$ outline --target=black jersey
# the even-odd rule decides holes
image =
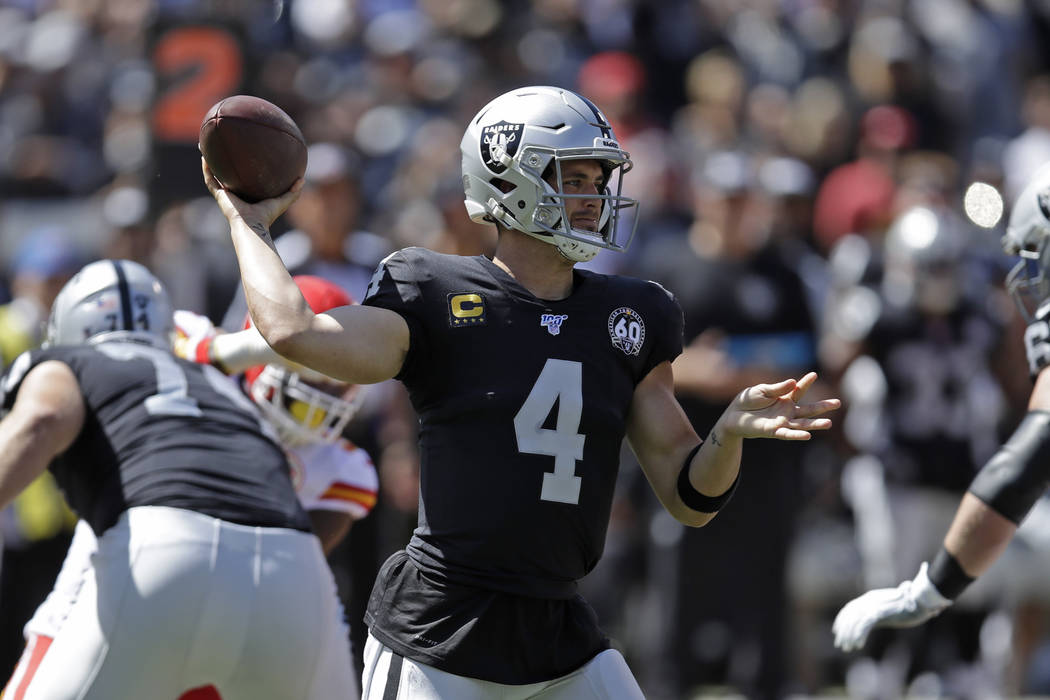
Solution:
[[[636,384],[655,366],[681,352],[681,312],[669,294],[658,284],[577,270],[573,294],[561,301],[540,301],[487,258],[443,255],[415,247],[391,255],[383,264],[363,303],[396,311],[409,323],[411,346],[400,374],[420,419],[422,507],[418,526],[408,550],[415,559],[447,576],[478,586],[542,597],[566,597],[574,592],[573,582],[587,574],[601,557],[627,415]]]
[[[1043,302],[1037,309],[1032,321],[1026,328],[1024,335],[1024,341],[1031,379],[1034,381],[1042,370],[1050,364],[1050,303]]]
[[[1005,400],[992,371],[995,353],[1002,336],[1002,323],[986,306],[964,301],[953,313],[939,317],[924,317],[914,310],[887,307],[865,341],[866,351],[881,365],[887,379],[884,443],[873,446],[886,464],[888,476],[898,482],[963,492],[979,468],[992,456],[1000,443],[999,425]]]
[[[540,301],[488,258],[445,255],[413,247],[388,257],[379,267],[363,303],[396,311],[410,328],[410,347],[398,378],[405,384],[420,419],[421,466],[419,523],[406,552],[424,576],[451,585],[550,600],[573,600],[577,580],[593,569],[603,550],[628,412],[636,385],[658,364],[676,358],[682,347],[682,312],[668,292],[655,283],[577,270],[571,295],[562,301]],[[502,682],[529,682],[511,670]],[[444,650],[424,659],[439,663]],[[465,672],[459,667],[445,665],[446,670]]]
[[[168,506],[188,509],[235,523],[310,531],[309,519],[297,500],[284,453],[265,427],[253,404],[215,368],[178,359],[168,351],[130,342],[110,342],[92,346],[59,347],[26,352],[11,365],[0,388],[4,408],[12,407],[22,380],[31,368],[50,359],[69,365],[79,384],[86,410],[84,426],[73,444],[49,466],[73,510],[99,535],[116,522],[123,510],[136,506]]]

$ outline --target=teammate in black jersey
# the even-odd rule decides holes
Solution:
[[[1008,545],[1023,520],[1050,484],[1050,369],[1050,238],[1050,166],[1044,166],[1021,192],[1014,203],[1002,245],[1007,254],[1022,256],[1006,280],[1008,287],[1028,325],[1024,337],[1030,372],[1035,381],[1029,400],[1027,413],[1008,441],[985,464],[971,482],[960,503],[940,549],[929,563],[923,561],[916,576],[894,588],[873,589],[850,601],[840,610],[833,624],[836,646],[848,652],[864,647],[871,630],[878,627],[913,627],[946,610],[969,584],[989,570]]]
[[[103,260],[88,264],[67,283],[53,304],[44,349],[25,352],[12,365],[0,385],[0,403],[8,412],[0,424],[0,507],[8,503],[48,466],[73,509],[93,530],[99,543],[89,565],[62,575],[79,578],[73,603],[60,609],[63,620],[49,620],[54,636],[30,635],[26,650],[5,692],[12,698],[107,700],[178,697],[183,691],[210,684],[227,700],[348,697],[356,688],[345,627],[332,576],[308,518],[297,500],[285,455],[252,403],[215,368],[178,359],[171,353],[174,330],[172,306],[160,282],[142,266],[129,261]]]
[[[576,592],[576,581],[594,567],[602,553],[622,439],[626,436],[662,504],[681,522],[697,527],[710,520],[733,491],[744,437],[802,440],[831,424],[822,414],[839,406],[837,400],[799,404],[815,375],[751,387],[740,393],[702,444],[674,398],[671,362],[681,351],[682,314],[672,295],[655,283],[573,269],[603,248],[622,250],[630,240],[633,200],[621,195],[621,177],[632,166],[603,115],[592,103],[565,89],[532,86],[507,93],[486,106],[471,122],[461,144],[466,205],[474,220],[496,223],[500,238],[494,258],[447,256],[414,247],[395,253],[379,264],[363,304],[316,315],[309,310],[273,248],[267,227],[295,199],[300,183],[280,198],[248,205],[221,189],[204,165],[205,180],[230,222],[249,307],[259,329],[278,353],[330,375],[361,384],[397,377],[406,385],[420,419],[421,481],[419,524],[407,548],[388,559],[377,580],[366,616],[370,629],[362,687],[366,698],[639,698],[642,694],[621,655],[610,648],[589,607]]]

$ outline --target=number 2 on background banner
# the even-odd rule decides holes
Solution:
[[[229,32],[219,27],[181,26],[170,30],[161,35],[155,44],[152,56],[155,70],[164,88],[153,109],[152,119],[155,139],[167,142],[196,143],[203,118],[212,105],[222,98],[233,94],[240,86],[244,73],[244,61],[239,41]]]

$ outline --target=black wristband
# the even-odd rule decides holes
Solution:
[[[700,449],[703,443],[700,443],[690,451],[685,460],[679,475],[677,486],[678,493],[682,501],[691,509],[703,513],[716,513],[729,501],[737,487],[740,475],[739,471],[734,481],[725,492],[718,496],[713,497],[702,494],[693,487],[689,479],[689,470],[692,459]]]
[[[959,596],[967,586],[975,580],[964,571],[958,561],[942,546],[940,550],[935,556],[928,568],[927,574],[930,581],[943,596],[953,600]]]

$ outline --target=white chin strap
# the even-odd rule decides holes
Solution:
[[[522,231],[524,233],[548,244],[555,245],[565,258],[573,262],[586,262],[591,260],[597,255],[601,248],[597,246],[576,240],[557,234]]]
[[[571,261],[578,262],[587,262],[594,258],[601,249],[597,246],[584,243],[562,236],[555,234],[553,236],[554,242],[563,256]]]

